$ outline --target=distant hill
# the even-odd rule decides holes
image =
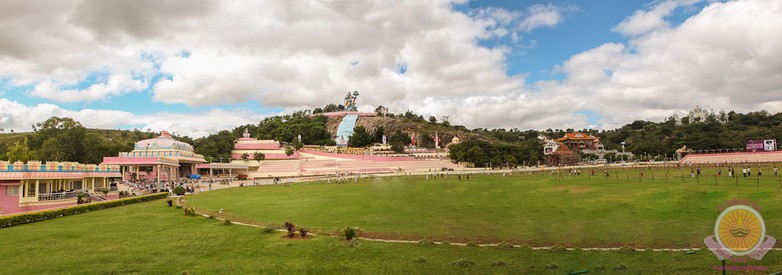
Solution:
[[[447,145],[455,136],[462,140],[480,140],[492,142],[498,142],[501,141],[491,136],[474,133],[460,126],[456,127],[440,123],[434,123],[401,117],[396,117],[377,116],[373,117],[359,117],[355,126],[363,126],[370,133],[374,133],[379,127],[383,128],[384,132],[388,138],[398,130],[409,136],[416,134],[417,144],[429,145],[431,148],[433,145],[421,139],[434,138],[435,134],[439,135],[441,141],[440,145]],[[332,117],[328,119],[327,128],[332,137],[336,136],[337,128],[343,117]]]

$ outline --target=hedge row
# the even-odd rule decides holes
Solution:
[[[0,228],[41,221],[88,212],[91,211],[109,208],[160,199],[168,197],[168,192],[149,195],[141,196],[117,200],[114,200],[96,203],[85,204],[67,208],[48,210],[37,212],[0,217]]]

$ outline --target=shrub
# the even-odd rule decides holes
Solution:
[[[229,219],[227,219],[223,221],[223,224],[226,225],[231,225],[232,223],[233,222]]]
[[[460,259],[456,261],[451,264],[459,267],[466,268],[470,267],[475,264],[474,263],[473,261],[465,259]]]
[[[356,235],[356,230],[350,227],[347,227],[344,231],[345,236],[347,241],[351,241],[357,234]]]
[[[184,208],[184,215],[187,216],[196,216],[196,209],[194,207]]]
[[[8,227],[23,224],[46,220],[61,217],[79,214],[91,211],[115,207],[130,204],[166,198],[169,195],[166,193],[159,193],[150,195],[133,197],[131,198],[119,200],[114,200],[84,205],[78,205],[73,207],[41,211],[37,212],[4,216],[0,217],[0,228]]]
[[[169,200],[168,198],[167,203],[169,207],[173,206],[173,202],[170,198]]]
[[[81,204],[85,203],[84,197],[85,199],[86,194],[82,193],[78,193],[80,194],[77,194],[77,204]]]
[[[263,227],[263,233],[267,233],[268,234],[276,232],[276,229],[274,228],[269,227],[265,227],[264,229]]]
[[[497,245],[497,248],[500,249],[509,249],[513,248],[513,245],[508,243],[501,243]]]
[[[307,230],[302,228],[303,229],[299,229],[300,236],[303,238],[305,238],[308,232]]]
[[[295,235],[295,225],[289,222],[285,222],[285,226],[287,231],[287,234],[288,238],[293,238]]]
[[[180,196],[185,194],[185,188],[182,186],[181,185],[174,187],[173,192],[176,195]]]

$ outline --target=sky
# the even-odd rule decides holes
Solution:
[[[674,114],[683,115],[697,105],[708,109],[743,112],[766,110],[773,113],[782,111],[782,38],[782,1],[762,0],[682,0],[456,1],[321,1],[89,0],[13,0],[0,2],[0,130],[32,131],[32,125],[53,116],[71,117],[90,128],[167,130],[176,134],[200,137],[272,116],[341,102],[346,91],[359,91],[358,109],[368,112],[383,104],[396,114],[409,110],[425,116],[448,117],[449,122],[470,128],[567,129],[611,129],[636,120],[661,121]]]

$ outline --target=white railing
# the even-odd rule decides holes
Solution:
[[[38,199],[40,201],[61,200],[65,199],[69,199],[77,197],[77,193],[75,192],[60,192],[62,193],[57,193],[39,194]]]

